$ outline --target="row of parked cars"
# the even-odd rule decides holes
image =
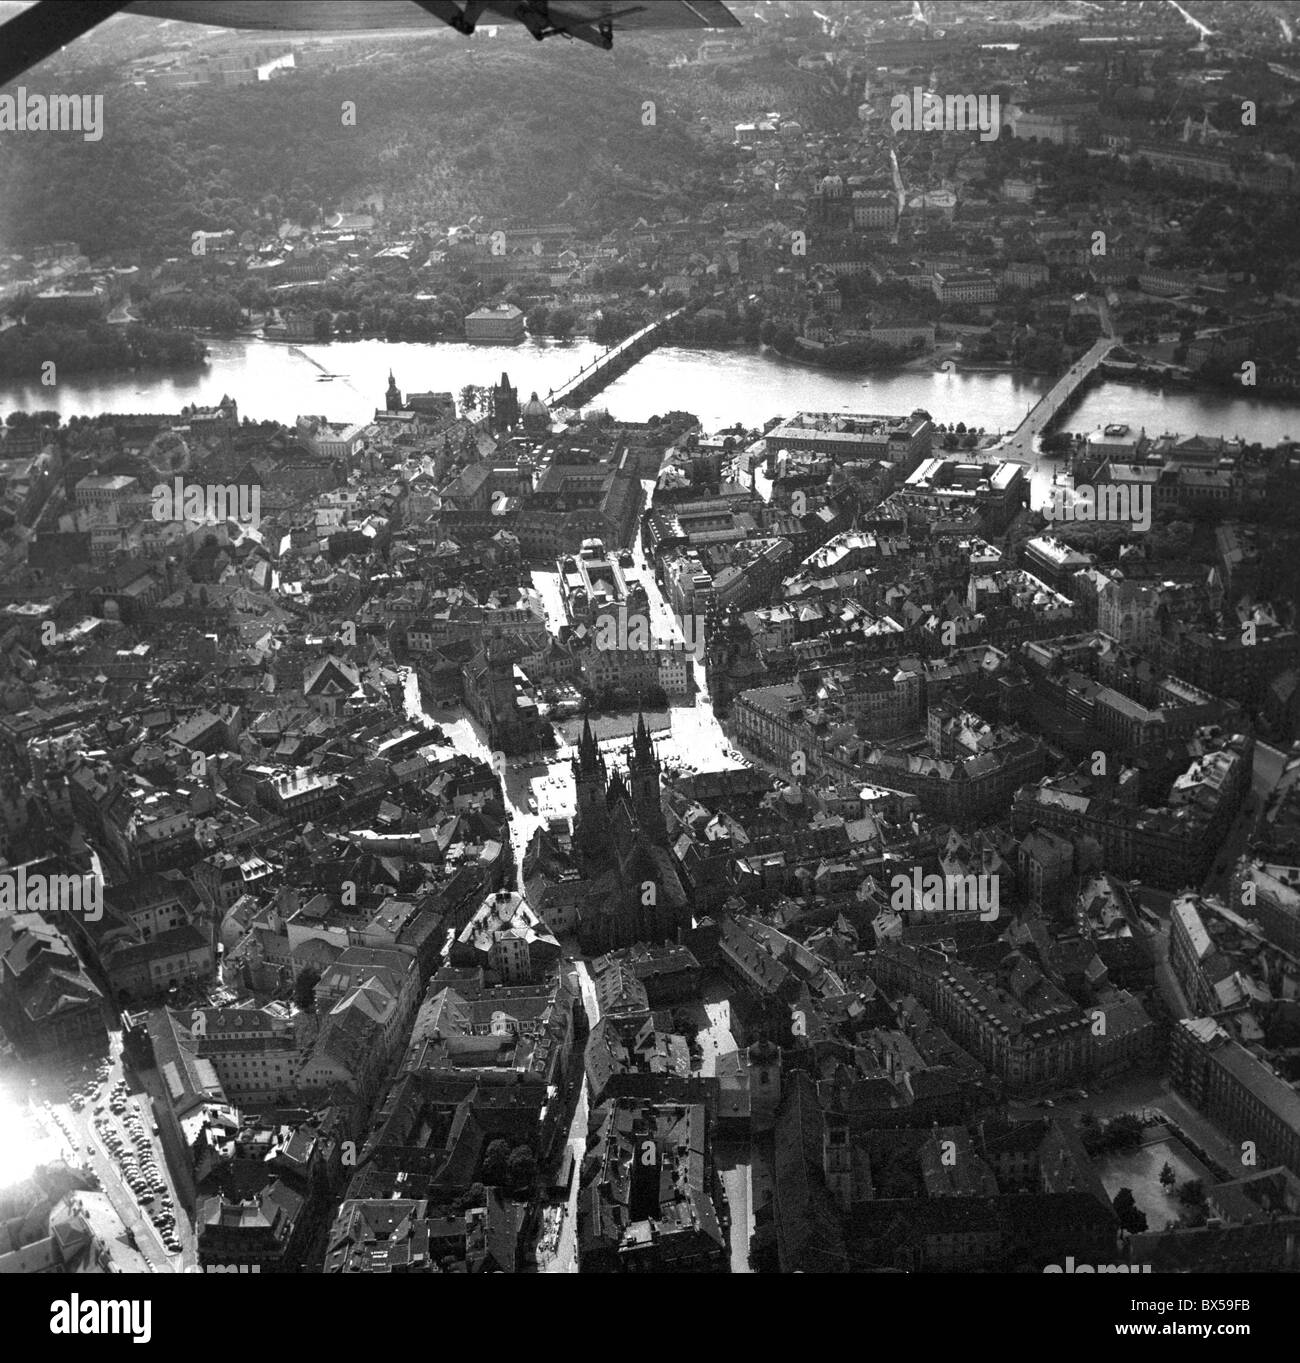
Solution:
[[[71,1130],[59,1111],[46,1099],[43,1104],[46,1114],[58,1128],[74,1152],[77,1150],[77,1143]]]
[[[109,1096],[109,1109],[123,1120],[133,1149],[127,1146],[113,1123],[106,1117],[102,1106],[95,1109],[94,1124],[106,1147],[118,1163],[125,1182],[160,1233],[169,1252],[178,1253],[183,1248],[176,1232],[175,1208],[166,1184],[156,1164],[152,1142],[137,1111],[129,1107],[126,1086],[119,1082]]]
[[[89,1062],[76,1069],[70,1068],[65,1072],[64,1081],[69,1096],[71,1109],[76,1112],[80,1112],[87,1102],[93,1100],[99,1088],[108,1078],[110,1067],[108,1060],[104,1060],[93,1070]]]

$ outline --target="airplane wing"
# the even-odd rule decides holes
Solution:
[[[455,20],[471,26],[479,22],[519,22],[532,29],[531,20],[542,21],[561,33],[580,27],[596,29],[605,24],[623,30],[739,27],[739,22],[720,0],[548,0],[424,0],[132,0],[126,12],[226,27],[299,31],[357,31],[429,27],[431,18],[459,28]]]
[[[480,22],[521,24],[538,40],[554,36],[575,38],[606,50],[612,48],[614,31],[705,29],[741,26],[722,0],[42,0],[0,27],[0,85],[4,85],[117,12],[237,29],[346,32],[427,30],[443,23],[468,36]]]

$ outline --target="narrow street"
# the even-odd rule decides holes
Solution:
[[[571,1178],[567,1204],[562,1210],[557,1246],[554,1252],[541,1266],[542,1271],[552,1273],[577,1273],[579,1269],[576,1234],[577,1228],[577,1206],[581,1183],[582,1165],[586,1150],[590,1108],[588,1084],[584,1073],[581,1089],[566,1143],[572,1156]],[[585,961],[578,960],[574,963],[589,1027],[594,1028],[600,1017],[595,988]]]
[[[1232,879],[1237,862],[1247,850],[1260,804],[1260,797],[1252,791],[1244,801],[1218,850],[1216,859],[1201,887],[1201,893],[1206,896],[1217,895],[1232,908],[1240,909],[1239,905],[1231,904],[1229,898]]]
[[[741,1146],[734,1147],[719,1140],[713,1149],[726,1195],[730,1216],[730,1265],[732,1274],[746,1274],[751,1272],[749,1260],[749,1246],[754,1230],[754,1220],[752,1203],[750,1153],[747,1147]]]
[[[714,1145],[714,1154],[730,1213],[731,1272],[749,1274],[749,1246],[754,1230],[752,1180],[752,1155],[747,1142],[719,1140]],[[705,987],[702,1009],[708,1023],[698,1033],[697,1040],[701,1050],[700,1074],[704,1077],[716,1077],[720,1058],[736,1053],[738,1046],[731,1029],[731,1010],[728,998],[716,981]]]
[[[1162,924],[1161,929],[1152,940],[1152,948],[1155,955],[1155,975],[1157,985],[1164,1003],[1173,1017],[1182,1018],[1191,1015],[1191,1006],[1173,971],[1169,955],[1170,925],[1167,919]]]

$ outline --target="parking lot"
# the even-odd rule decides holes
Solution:
[[[120,1177],[153,1227],[169,1255],[180,1256],[183,1246],[177,1234],[177,1215],[172,1195],[153,1141],[147,1109],[140,1100],[129,1094],[124,1082],[119,1082],[102,1092],[103,1102],[94,1104],[91,1116],[95,1140],[115,1163]]]
[[[106,1195],[152,1271],[179,1272],[194,1258],[192,1232],[183,1210],[179,1208],[151,1122],[147,1101],[141,1093],[130,1091],[121,1066],[119,1035],[114,1034],[108,1056],[33,1070],[28,1077],[28,1098],[40,1124],[59,1133],[71,1163],[89,1171]]]

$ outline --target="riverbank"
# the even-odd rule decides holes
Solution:
[[[820,370],[827,373],[856,374],[903,372],[908,366],[908,362],[894,361],[873,364],[869,363],[848,365],[830,364],[809,356],[793,354],[785,354],[772,350],[773,354],[777,355],[783,360],[806,367]]]
[[[49,363],[54,365],[56,373],[83,378],[176,374],[202,369],[210,363],[210,351],[205,347],[202,355],[195,359],[154,361],[137,364],[116,364],[99,366],[79,367],[74,363],[55,357],[40,361],[42,365]],[[15,372],[0,362],[0,384],[29,385],[38,388],[42,386],[42,376],[40,368],[35,372]],[[55,410],[55,405],[51,402],[48,409]]]
[[[586,341],[528,340],[517,346],[359,340],[346,345],[270,344],[257,337],[212,338],[207,338],[209,361],[181,368],[106,370],[75,373],[60,367],[57,386],[44,387],[37,379],[0,381],[0,411],[52,409],[64,417],[213,406],[229,394],[250,419],[292,423],[299,413],[319,413],[336,422],[368,422],[382,405],[391,370],[403,391],[451,391],[498,382],[504,369],[523,402],[531,393],[559,389],[604,349]],[[643,422],[672,410],[691,412],[708,432],[738,425],[748,429],[800,411],[906,414],[924,408],[938,425],[981,424],[989,431],[1012,431],[1051,384],[1046,377],[1016,370],[940,371],[920,366],[857,374],[786,361],[770,349],[741,345],[704,349],[661,344],[606,387],[594,404],[621,420]],[[1089,389],[1070,426],[1084,431],[1118,421],[1152,432],[1177,432],[1271,444],[1300,435],[1300,403],[1253,400],[1249,389],[1226,395],[1104,382]],[[324,370],[339,375],[330,384],[317,381]]]
[[[244,337],[277,344],[302,345],[343,345],[368,342],[388,344],[441,345],[473,345],[479,347],[495,347],[507,344],[518,347],[532,343],[552,342],[556,345],[589,341],[590,337],[586,333],[575,332],[562,338],[544,334],[536,336],[529,333],[512,343],[493,341],[470,342],[464,335],[443,334],[437,337],[416,342],[389,341],[385,334],[378,332],[342,335],[332,335],[327,338],[292,338],[284,336],[266,335],[263,328],[241,329],[235,332],[221,333],[195,327],[196,334],[207,334],[232,339],[236,337]]]
[[[785,362],[831,374],[897,374],[910,373],[933,374],[980,374],[1007,375],[1018,379],[1049,380],[1055,376],[1050,372],[1031,369],[1011,362],[967,363],[941,346],[918,355],[884,361],[840,365],[819,359],[815,351],[782,352],[769,345],[734,341],[700,342],[682,347],[707,353],[744,353],[778,359]]]
[[[953,372],[967,374],[1009,374],[1041,378],[1051,377],[1047,372],[1032,370],[1009,363],[997,364],[964,364],[954,358],[939,364],[951,363],[952,368],[941,372]]]
[[[232,340],[240,338],[258,340],[268,339],[262,335],[262,325],[254,326],[237,328],[232,331],[227,331],[211,328],[197,327],[187,328],[197,337],[208,337],[220,340]]]
[[[85,376],[192,370],[206,363],[211,351],[188,329],[158,327],[140,323],[117,328],[87,320],[76,324],[49,322],[36,326],[24,324],[0,332],[0,383],[29,384],[50,391],[61,386],[69,375]],[[50,403],[42,402],[41,408],[54,406]]]

